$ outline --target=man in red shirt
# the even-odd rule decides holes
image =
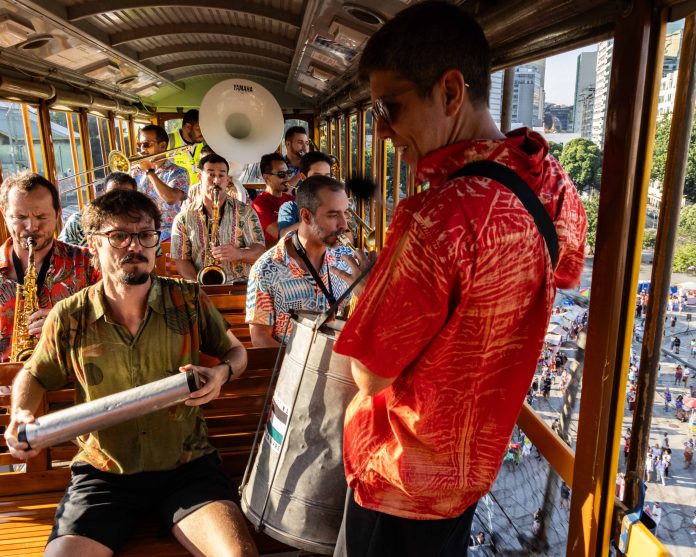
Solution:
[[[290,187],[289,182],[292,175],[284,158],[279,153],[272,153],[262,156],[260,163],[260,169],[266,183],[266,190],[255,198],[252,205],[259,217],[264,234],[267,249],[276,243],[279,237],[278,220],[279,207],[285,202],[294,200],[294,196],[286,192]]]
[[[360,390],[347,409],[344,436],[344,462],[349,487],[344,518],[335,556],[465,556],[476,503],[493,485],[541,351],[557,287],[568,288],[578,283],[583,265],[586,217],[574,185],[548,151],[546,140],[532,130],[520,129],[504,136],[494,123],[487,106],[490,83],[490,57],[488,44],[479,25],[459,8],[443,2],[422,2],[404,10],[371,37],[360,60],[360,75],[369,80],[377,135],[391,140],[424,188],[398,205],[383,250],[334,349],[352,358],[352,374]],[[537,216],[551,227],[542,234],[527,206],[508,186],[477,174],[452,179],[452,174],[473,161],[495,161],[518,175],[537,208]]]

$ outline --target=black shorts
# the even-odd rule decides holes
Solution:
[[[239,505],[238,488],[222,469],[219,456],[215,453],[198,458],[171,471],[151,472],[123,475],[100,471],[88,464],[76,463],[71,468],[71,481],[57,509],[53,528],[48,542],[63,535],[79,535],[95,540],[116,552],[128,539],[137,524],[146,516],[155,516],[159,521],[163,533],[167,532],[178,522],[193,512],[211,502],[221,500],[229,500]]]
[[[399,517],[363,508],[355,502],[353,489],[348,488],[343,519],[335,548],[334,557],[464,557],[468,550],[471,527],[478,501],[472,505],[457,517],[437,520],[418,520]]]

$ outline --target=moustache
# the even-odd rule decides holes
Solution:
[[[147,257],[141,254],[137,253],[130,253],[132,254],[128,254],[121,260],[121,264],[124,264],[130,262],[142,262],[147,263],[148,261]]]

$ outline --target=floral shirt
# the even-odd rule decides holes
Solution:
[[[41,340],[25,367],[47,391],[60,389],[69,381],[76,381],[79,387],[75,389],[76,404],[89,401],[168,377],[179,372],[179,368],[188,364],[198,365],[200,352],[220,358],[228,352],[231,346],[224,319],[195,282],[153,276],[144,319],[136,335],[131,335],[127,328],[113,321],[110,317],[101,282],[56,305],[47,318]],[[200,407],[187,406],[182,403],[78,438],[79,451],[74,461],[87,463],[100,470],[120,474],[130,474],[148,471],[170,470],[215,451],[208,440],[207,429]]]
[[[287,252],[287,244],[296,233],[292,232],[288,234],[273,247],[262,255],[251,268],[247,290],[246,323],[273,326],[273,336],[280,342],[288,322],[290,310],[302,310],[322,312],[331,307],[321,288],[315,282],[310,273],[306,272]],[[324,284],[328,286],[330,280],[334,297],[338,299],[349,286],[329,269],[336,267],[350,273],[349,267],[340,260],[342,256],[351,254],[350,249],[341,246],[337,248],[328,248],[325,255],[324,262],[318,274]],[[289,326],[288,335],[293,329]],[[342,306],[349,301],[350,296]]]
[[[192,261],[196,271],[200,271],[205,265],[206,251],[209,237],[207,219],[204,210],[203,202],[199,200],[196,206],[190,204],[181,211],[174,220],[172,235],[171,258]],[[264,237],[258,217],[252,207],[227,196],[225,203],[221,208],[221,221],[218,228],[218,245],[232,244],[240,248],[247,248],[254,244],[264,245]],[[218,263],[225,271],[229,283],[236,279],[247,278],[251,267],[251,263],[240,261]]]
[[[51,262],[43,284],[38,293],[39,308],[50,308],[59,301],[68,297],[100,279],[100,274],[91,264],[89,250],[55,240],[51,258]],[[0,247],[0,359],[7,362],[10,356],[14,321],[17,281],[10,278],[13,245],[11,237]]]
[[[356,502],[365,508],[411,519],[436,519],[456,517],[492,488],[517,417],[534,373],[553,307],[556,287],[568,288],[578,284],[583,266],[587,219],[575,187],[556,160],[548,154],[548,143],[537,133],[522,128],[509,134],[506,140],[465,141],[438,149],[420,160],[416,179],[430,187],[398,204],[386,242],[356,308],[335,345],[334,351],[355,358],[379,377],[394,379],[393,384],[374,396],[358,393],[347,409],[344,434],[344,463],[348,483],[355,491]],[[494,160],[516,171],[537,194],[555,224],[559,242],[559,263],[554,271],[543,237],[519,199],[506,187],[489,179],[475,176],[448,180],[448,176],[469,162],[483,159]]]
[[[160,241],[167,241],[171,236],[171,231],[174,219],[181,207],[181,202],[170,204],[166,202],[161,198],[156,189],[147,177],[147,172],[143,171],[139,167],[135,167],[132,171],[132,175],[136,179],[138,190],[147,195],[154,201],[160,210],[162,223]],[[186,169],[176,165],[167,159],[155,172],[159,179],[170,187],[177,189],[187,194],[189,186],[189,175]]]

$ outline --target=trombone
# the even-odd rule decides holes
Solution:
[[[122,152],[117,150],[112,150],[108,155],[106,164],[85,170],[69,176],[59,178],[57,182],[75,178],[82,175],[100,170],[105,168],[109,168],[111,172],[120,172],[129,173],[133,165],[143,161],[158,158],[170,158],[181,151],[190,149],[191,145],[185,145],[176,148],[167,150],[153,155],[136,156],[128,157]],[[86,187],[93,184],[91,183],[79,187]]]

